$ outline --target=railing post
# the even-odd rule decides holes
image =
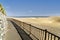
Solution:
[[[46,40],[47,36],[47,29],[45,29],[45,40]]]
[[[30,33],[29,36],[31,33],[31,24],[29,24],[30,26]]]
[[[23,21],[22,23],[23,31],[24,29],[25,26],[23,25],[25,25]]]

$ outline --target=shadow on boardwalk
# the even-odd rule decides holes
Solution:
[[[11,22],[14,26],[22,39],[23,40],[33,40],[25,31],[18,26],[15,22],[11,21]]]

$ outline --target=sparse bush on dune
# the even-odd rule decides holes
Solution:
[[[60,22],[60,17],[56,17],[58,16],[54,17],[51,17],[51,20],[54,22]]]

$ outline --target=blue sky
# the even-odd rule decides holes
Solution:
[[[60,0],[0,0],[0,2],[3,6],[5,9],[8,16],[60,16]]]

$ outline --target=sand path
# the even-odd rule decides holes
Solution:
[[[8,21],[8,25],[9,25],[7,28],[8,31],[6,32],[5,36],[5,40],[22,40],[19,35],[15,28],[14,27],[11,22]]]

